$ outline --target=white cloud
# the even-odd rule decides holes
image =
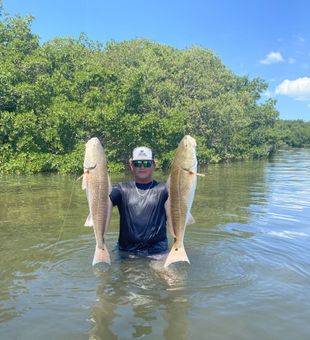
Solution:
[[[275,94],[285,95],[293,98],[299,100],[306,100],[306,101],[310,100],[310,79],[309,77],[305,77],[303,78],[299,78],[295,80],[285,80],[279,85],[277,87],[275,91]]]
[[[295,64],[296,60],[295,58],[289,58],[288,61],[289,64]]]
[[[285,61],[284,60],[280,52],[271,52],[264,58],[266,59],[260,60],[261,65],[262,64],[270,64],[277,63]]]

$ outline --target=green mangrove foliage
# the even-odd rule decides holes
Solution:
[[[279,132],[281,140],[287,145],[293,147],[310,147],[310,121],[306,122],[302,120],[279,120],[276,124],[277,129]]]
[[[261,95],[267,87],[266,81],[256,78],[251,80],[246,76],[238,76],[232,73],[213,52],[205,48],[195,47],[182,50],[143,39],[137,39],[118,43],[111,41],[104,47],[81,34],[79,39],[67,38],[57,38],[40,45],[38,36],[31,32],[32,17],[0,17],[0,172],[15,172],[28,173],[45,171],[68,172],[77,172],[81,170],[85,141],[93,136],[99,137],[105,146],[111,170],[117,171],[123,169],[133,147],[143,144],[155,149],[159,166],[166,167],[169,163],[176,147],[184,134],[192,134],[198,141],[198,158],[200,164],[223,161],[268,156],[277,145],[279,137],[274,127],[278,117],[273,100],[261,101]]]

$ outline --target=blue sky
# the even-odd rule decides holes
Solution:
[[[72,36],[77,38],[82,31],[90,38],[105,43],[113,39],[119,41],[137,38],[146,38],[181,49],[196,45],[211,49],[236,75],[248,75],[250,79],[260,76],[270,85],[263,98],[273,97],[278,101],[276,107],[282,119],[299,119],[310,121],[310,0],[287,1],[269,0],[219,0],[215,1],[201,0],[109,0],[55,0],[51,1],[35,0],[3,0],[4,11],[12,15],[19,14],[23,15],[32,14],[35,18],[32,27],[34,32],[40,36],[42,42],[58,37]]]

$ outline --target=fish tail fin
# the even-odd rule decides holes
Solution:
[[[186,262],[190,263],[190,262],[186,253],[184,246],[179,247],[174,243],[167,257],[165,262],[164,267],[166,267],[173,263],[178,262]]]
[[[100,247],[96,246],[95,252],[92,265],[94,266],[95,265],[102,262],[106,263],[110,265],[111,264],[111,260],[110,255],[107,248],[105,244],[104,244],[103,248],[98,248]]]

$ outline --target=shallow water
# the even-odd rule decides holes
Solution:
[[[180,263],[164,271],[162,262],[141,258],[120,259],[112,250],[118,238],[118,213],[115,209],[108,235],[108,244],[112,257],[112,267],[94,271],[91,265],[95,244],[92,229],[83,227],[87,214],[86,197],[75,177],[50,175],[22,176],[2,176],[0,193],[0,339],[129,339],[136,338],[157,339],[310,339],[310,150],[283,150],[270,161],[259,161],[209,166],[204,179],[200,176],[192,211],[197,223],[186,228],[185,246],[192,265]],[[164,180],[167,176],[158,172],[155,177]],[[112,179],[114,183],[126,179],[119,176]]]

